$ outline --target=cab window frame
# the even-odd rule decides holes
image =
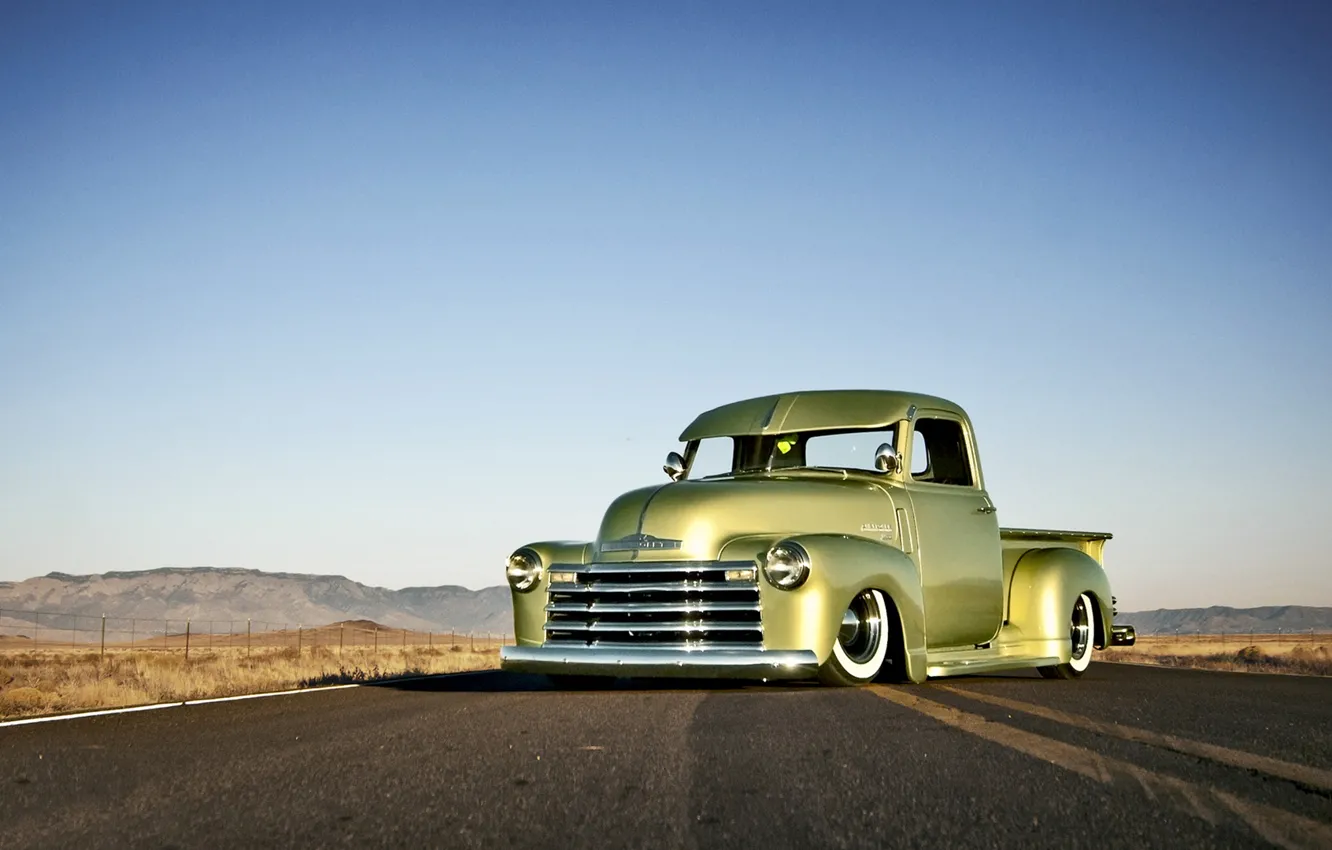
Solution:
[[[907,481],[914,485],[956,489],[983,490],[973,435],[967,421],[963,418],[946,411],[925,410],[918,412],[911,422],[910,437],[906,441],[905,475]],[[930,439],[928,435],[919,431],[919,424],[924,420],[948,422],[956,426],[960,434],[962,452],[961,459],[965,464],[969,480],[966,484],[920,478],[912,471],[916,464],[916,435],[920,433],[925,449],[928,464],[921,474],[934,474],[934,461],[930,447]]]

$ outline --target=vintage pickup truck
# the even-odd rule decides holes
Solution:
[[[1112,627],[1112,596],[1101,558],[1108,533],[1000,528],[983,479],[973,427],[963,408],[941,398],[904,392],[849,390],[790,393],[735,402],[701,414],[682,432],[683,453],[670,452],[665,468],[671,482],[625,493],[608,506],[594,542],[533,542],[510,555],[505,571],[513,596],[516,646],[502,648],[502,669],[568,677],[670,676],[781,679],[817,678],[828,685],[858,685],[878,679],[906,680],[1032,667],[1050,678],[1074,678],[1088,669],[1094,648],[1134,642],[1132,627]],[[715,455],[718,448],[731,460],[718,474],[690,477],[701,449]]]

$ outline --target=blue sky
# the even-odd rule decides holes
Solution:
[[[0,579],[198,564],[334,573],[385,586],[500,583],[505,555],[530,539],[589,537],[615,493],[661,479],[660,460],[696,411],[737,398],[799,388],[888,387],[945,395],[970,410],[1003,524],[1112,530],[1107,564],[1122,607],[1332,603],[1323,502],[1332,464],[1322,443],[1332,409],[1332,74],[1332,15],[1320,3],[698,4],[29,4],[0,7]]]

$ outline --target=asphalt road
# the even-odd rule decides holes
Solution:
[[[490,673],[0,729],[0,846],[25,848],[329,846],[476,847],[921,847],[1142,847],[1332,847],[1332,679],[1177,671],[1099,663],[1079,682],[1048,681],[1028,675],[943,680],[926,685],[837,690],[813,686],[622,683],[607,691],[559,692],[541,678]]]

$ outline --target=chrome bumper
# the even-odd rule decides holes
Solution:
[[[501,648],[501,669],[512,672],[638,677],[727,678],[765,679],[803,679],[815,676],[819,667],[815,652],[804,650],[778,651],[723,649],[691,650],[681,649],[612,649],[592,647],[506,646]]]
[[[1130,625],[1119,625],[1117,624],[1112,626],[1111,635],[1111,646],[1131,646],[1135,644],[1136,638],[1136,633],[1134,627]]]

